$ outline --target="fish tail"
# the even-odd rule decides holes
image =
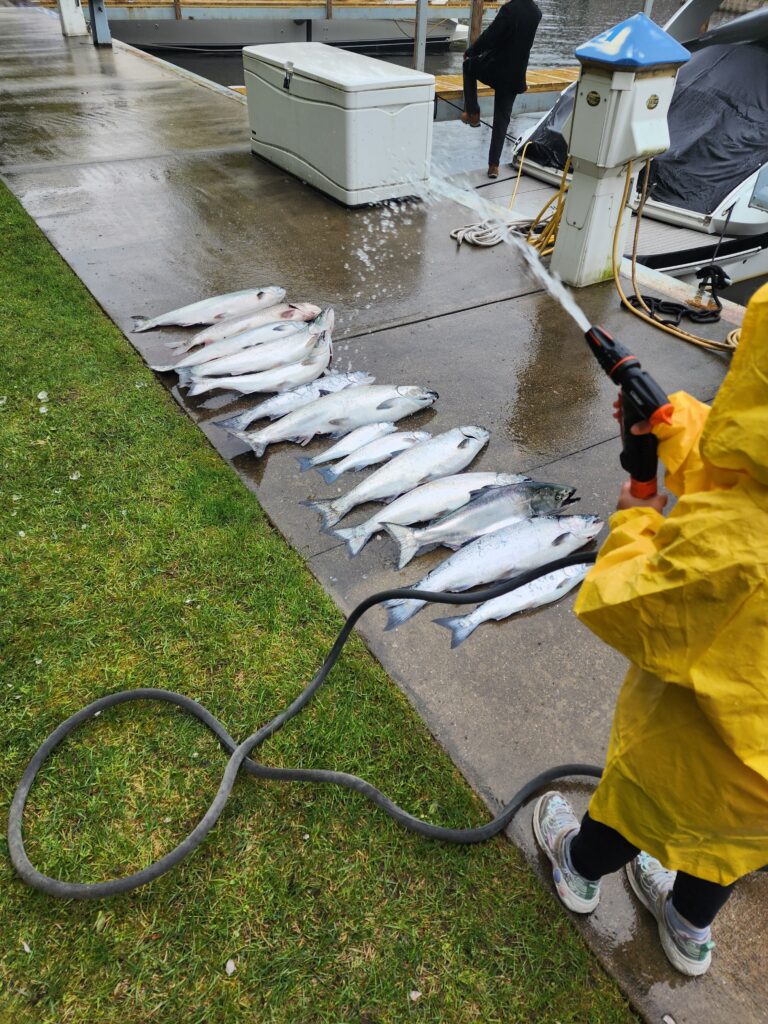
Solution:
[[[398,569],[404,568],[419,551],[420,546],[415,537],[415,531],[411,528],[395,524],[383,523],[383,527],[392,538],[399,545]]]
[[[156,326],[155,321],[147,317],[134,315],[132,318],[133,320],[132,332],[136,333],[152,329]]]
[[[335,499],[318,499],[301,502],[301,504],[312,509],[320,515],[322,519],[323,530],[326,530],[335,525],[342,518],[343,512],[336,503]]]
[[[241,432],[240,416],[238,415],[212,421],[214,425],[230,432],[233,433]]]
[[[413,599],[404,599],[387,602],[383,605],[387,608],[388,620],[384,631],[389,631],[396,628],[417,614],[425,602]]]
[[[205,393],[218,387],[222,386],[216,379],[198,378],[192,378],[191,373],[187,379],[180,376],[178,383],[180,387],[190,387],[187,397],[193,397]]]
[[[188,387],[202,382],[195,377],[194,369],[190,367],[181,367],[176,370],[178,377],[178,387]]]
[[[313,467],[314,463],[314,459],[311,457],[298,457],[297,460],[299,464],[300,468],[300,472],[303,473],[309,470]]]
[[[238,433],[237,436],[248,443],[252,449],[255,457],[260,458],[264,453],[269,443],[265,441],[259,441],[252,437],[248,437],[244,434]]]
[[[354,557],[360,552],[367,542],[371,535],[364,525],[348,529],[340,529],[332,531],[333,535],[343,540],[346,544],[350,557]]]
[[[472,624],[468,624],[466,617],[462,616],[456,617],[449,617],[434,619],[435,623],[448,629],[451,631],[451,650],[462,644],[473,631],[476,627]]]
[[[328,485],[334,482],[341,474],[333,466],[325,467],[318,466],[316,468],[318,472],[322,477],[325,483]]]

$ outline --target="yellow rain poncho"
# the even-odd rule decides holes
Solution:
[[[753,297],[744,320],[741,344],[711,410],[683,392],[671,396],[674,412],[671,424],[654,428],[669,490],[680,497],[667,519],[651,508],[634,508],[612,515],[609,536],[582,587],[574,610],[582,622],[632,662],[617,703],[604,775],[590,803],[589,814],[657,858],[667,867],[724,885],[768,863],[768,284]]]

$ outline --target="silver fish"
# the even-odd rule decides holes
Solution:
[[[463,643],[480,624],[492,620],[500,621],[516,613],[544,606],[560,599],[581,583],[591,566],[591,564],[569,566],[547,574],[513,591],[481,604],[468,615],[435,619],[436,623],[450,630],[452,634],[451,643],[452,649]]]
[[[279,303],[269,307],[226,319],[205,327],[190,338],[169,342],[169,348],[179,352],[185,352],[201,345],[207,345],[270,323],[281,322],[303,322],[311,320],[320,314],[322,308],[310,303]]]
[[[477,539],[464,546],[423,577],[413,588],[441,592],[461,592],[478,585],[509,577],[525,570],[538,567],[550,561],[574,552],[595,538],[602,528],[603,522],[595,515],[574,515],[559,517],[551,516],[522,521]],[[385,602],[389,617],[386,630],[392,629],[414,616],[426,602],[416,599],[398,599]]]
[[[383,462],[432,438],[428,431],[413,431],[411,432],[398,432],[386,437],[382,437],[372,441],[349,455],[334,466],[317,469],[327,484],[331,484],[347,471],[358,471]]]
[[[356,527],[332,530],[332,534],[345,541],[349,554],[354,557],[375,533],[382,531],[385,523],[407,525],[419,522],[425,522],[453,511],[463,506],[475,496],[500,487],[522,482],[529,479],[520,475],[489,472],[475,472],[451,475],[420,486],[395,500]]]
[[[398,568],[402,569],[417,554],[441,546],[457,549],[470,540],[533,516],[552,514],[572,499],[575,488],[533,481],[527,481],[478,496],[458,510],[432,524],[419,529],[384,522],[385,529],[400,547]]]
[[[332,307],[328,307],[313,322],[300,324],[298,332],[293,332],[291,324],[279,325],[282,329],[273,340],[267,340],[261,335],[258,343],[213,360],[179,370],[180,383],[203,378],[255,373],[302,360],[308,356],[315,343],[317,335],[333,330],[335,318]],[[226,346],[236,340],[227,338],[222,344]],[[287,331],[288,336],[282,336]]]
[[[363,371],[340,373],[331,371],[311,382],[264,400],[257,405],[236,415],[215,421],[215,425],[235,433],[243,433],[252,422],[263,418],[277,419],[316,400],[324,395],[338,392],[350,387],[357,387],[375,383],[375,377]]]
[[[336,444],[322,453],[314,457],[298,457],[301,473],[328,462],[344,458],[373,441],[395,432],[397,428],[393,422],[379,422],[360,427],[345,436]]]
[[[331,499],[303,502],[321,515],[326,530],[335,524],[357,505],[370,501],[387,501],[431,480],[457,473],[470,464],[489,439],[489,432],[482,427],[464,426],[448,431],[401,454],[370,476],[347,494]]]
[[[317,337],[311,351],[302,361],[256,373],[218,378],[214,377],[194,379],[188,393],[189,397],[197,396],[211,390],[220,389],[246,394],[261,392],[282,392],[315,379],[321,375],[330,363],[332,356],[332,345],[330,333],[325,333]]]
[[[175,363],[152,365],[152,369],[158,372],[178,371],[190,367],[207,367],[211,362],[246,350],[254,346],[259,346],[307,332],[308,324],[304,321],[278,321],[267,323],[261,326],[211,343],[188,354]],[[208,369],[203,369],[204,374]]]
[[[432,405],[438,398],[437,393],[425,387],[405,385],[398,386],[370,385],[346,389],[336,394],[327,395],[257,431],[237,434],[249,443],[257,456],[261,456],[268,445],[282,441],[292,441],[306,445],[316,434],[345,435],[356,427],[385,420],[394,422]]]
[[[261,288],[238,291],[208,298],[171,311],[151,319],[144,317],[134,317],[134,332],[146,331],[158,327],[174,325],[187,326],[198,324],[208,324],[268,307],[283,301],[286,294],[285,289],[271,285]]]
[[[287,338],[252,347],[227,357],[197,366],[181,368],[177,371],[180,386],[190,386],[196,383],[208,382],[213,387],[225,386],[230,376],[241,376],[247,374],[253,374],[301,361],[311,355],[317,345],[317,335],[309,330],[306,324],[303,330]]]

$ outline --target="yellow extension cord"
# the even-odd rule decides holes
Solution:
[[[640,203],[637,210],[631,261],[631,276],[633,288],[642,308],[637,308],[630,303],[621,285],[618,247],[623,216],[618,218],[613,240],[612,259],[613,278],[622,303],[632,314],[655,327],[683,341],[711,350],[732,353],[739,341],[740,329],[731,330],[724,341],[708,339],[660,321],[654,317],[642,298],[637,282],[637,253],[642,216],[647,197],[650,163],[648,158]],[[527,240],[541,258],[552,255],[569,188],[567,176],[571,161],[569,155],[563,170],[558,191],[541,209],[529,226]],[[488,248],[503,241],[503,231],[488,221],[454,230],[450,235],[460,244],[464,241]],[[506,211],[513,209],[521,179],[529,140],[525,145],[521,154],[515,186]],[[621,210],[625,210],[629,197],[633,166],[631,161],[627,167]],[[545,216],[554,204],[554,210],[546,221]],[[541,230],[535,235],[536,229],[543,224]]]
[[[633,162],[628,163],[619,215],[614,233],[612,253],[612,266],[614,282],[623,305],[635,316],[663,331],[681,340],[711,350],[732,353],[738,344],[739,330],[731,331],[723,342],[702,337],[686,331],[676,326],[663,323],[654,318],[640,295],[636,277],[637,269],[636,257],[643,209],[646,201],[649,176],[650,160],[647,160],[643,192],[637,213],[631,263],[631,274],[633,287],[643,308],[639,309],[630,303],[623,289],[620,279],[620,259],[618,253],[618,248],[624,211],[627,205],[632,178]]]

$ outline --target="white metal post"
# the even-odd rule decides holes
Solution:
[[[88,30],[79,0],[57,0],[57,6],[60,19],[62,33],[65,37],[80,36],[88,35]]]
[[[427,22],[428,0],[417,0],[417,7],[415,29],[413,60],[413,66],[415,70],[424,71],[425,65],[426,43]]]
[[[654,4],[654,0],[645,0],[643,12],[646,16],[650,18],[651,16]]]

